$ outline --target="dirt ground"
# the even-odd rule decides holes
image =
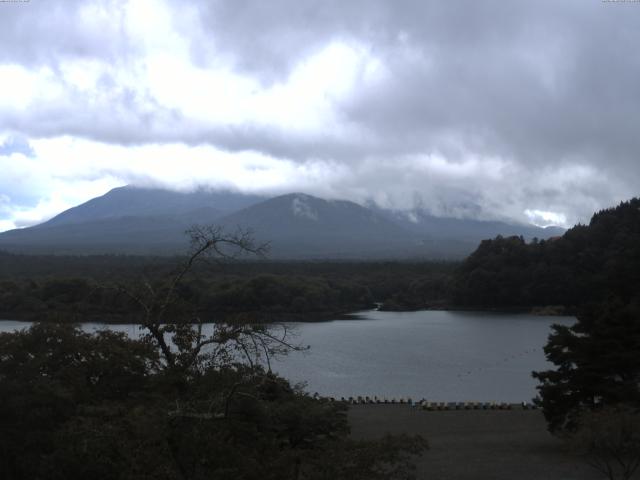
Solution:
[[[498,480],[597,480],[605,478],[579,457],[569,452],[562,442],[549,434],[542,413],[537,410],[477,410],[431,411],[418,410],[405,405],[355,405],[350,408],[349,417],[354,438],[376,438],[386,433],[396,434],[403,433],[421,435],[429,441],[430,448],[417,462],[417,479],[442,480],[446,479],[457,480],[477,479]]]

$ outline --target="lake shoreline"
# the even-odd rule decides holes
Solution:
[[[320,312],[297,313],[291,312],[274,313],[242,312],[211,316],[203,320],[202,323],[209,323],[237,321],[242,321],[248,323],[262,323],[271,324],[295,322],[304,323],[309,323],[359,319],[359,313],[376,310],[356,310],[354,311]],[[52,314],[31,313],[0,312],[0,321],[13,321],[27,323],[67,323],[71,324],[92,323],[99,323],[107,325],[137,325],[141,323],[135,314],[93,314],[85,315],[56,313]]]
[[[575,316],[578,308],[559,305],[525,306],[503,307],[471,306],[464,306],[448,304],[426,304],[419,307],[403,307],[395,305],[388,305],[382,304],[379,309],[380,311],[393,312],[437,311],[465,312],[466,311],[492,313],[519,314],[527,314],[539,316]]]
[[[247,323],[263,323],[267,324],[288,323],[312,323],[362,319],[362,315],[373,311],[407,313],[423,311],[444,312],[474,312],[499,314],[532,315],[541,317],[556,316],[575,316],[575,308],[560,306],[515,307],[510,308],[498,307],[467,307],[447,305],[427,306],[420,308],[387,308],[380,303],[378,308],[324,312],[270,312],[266,313],[252,311],[246,312],[226,313],[222,315],[209,317],[201,323],[212,323],[230,321],[243,321]],[[5,319],[13,321],[28,323],[42,322],[49,323],[100,323],[108,325],[139,325],[140,323],[134,314],[96,314],[82,315],[81,319],[79,314],[59,312],[43,314],[39,312],[18,313],[14,312],[0,312],[0,320]]]

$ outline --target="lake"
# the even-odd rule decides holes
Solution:
[[[535,382],[530,371],[550,368],[542,349],[550,332],[550,325],[554,323],[569,325],[576,320],[572,317],[545,317],[522,314],[438,311],[398,312],[367,311],[358,313],[356,319],[311,323],[288,323],[295,328],[297,343],[311,346],[307,352],[295,352],[273,363],[274,369],[293,382],[307,381],[308,392],[329,396],[364,396],[425,398],[432,401],[483,401],[514,402],[529,401],[536,395]],[[11,331],[28,325],[22,322],[0,321],[0,331]],[[137,336],[138,328],[133,325],[108,325],[109,328]],[[83,324],[86,331],[106,327],[97,324]]]

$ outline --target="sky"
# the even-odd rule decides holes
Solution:
[[[122,185],[161,186],[173,189],[219,188],[273,194],[297,191],[406,211],[420,208],[437,215],[568,226],[588,220],[593,212],[640,194],[640,158],[640,2],[588,0],[268,0],[32,0],[0,3],[0,231],[37,224],[70,207]]]

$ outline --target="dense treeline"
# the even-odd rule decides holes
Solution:
[[[416,309],[445,304],[447,300],[450,276],[457,264],[431,262],[294,262],[247,261],[210,265],[198,265],[177,293],[183,302],[190,305],[189,314],[208,320],[241,313],[265,320],[315,320],[343,313],[372,308],[375,302],[383,303],[385,309]],[[130,287],[147,279],[164,278],[179,265],[180,258],[120,256],[92,256],[82,257],[32,256],[0,254],[0,318],[77,321],[131,321],[136,312],[135,303],[117,286]]]
[[[569,230],[561,237],[527,243],[520,237],[498,238],[483,241],[475,252],[463,262],[457,273],[452,293],[454,303],[460,305],[486,307],[509,307],[555,305],[577,307],[587,303],[602,300],[612,295],[628,301],[640,288],[640,199],[635,198],[614,208],[604,210],[594,214],[588,226],[579,225]]]
[[[347,282],[336,282],[316,277],[258,275],[250,278],[230,278],[211,281],[193,280],[182,285],[177,293],[179,300],[190,305],[188,315],[182,314],[185,321],[190,316],[197,316],[206,321],[216,320],[225,315],[239,313],[256,315],[263,319],[276,315],[293,316],[304,314],[331,314],[373,307],[372,295],[366,286]],[[71,321],[75,322],[91,320],[114,321],[128,321],[136,309],[135,302],[117,286],[128,284],[120,282],[114,285],[110,282],[98,283],[90,279],[78,278],[51,278],[39,280],[0,281],[0,312],[7,318]]]
[[[396,280],[413,279],[432,272],[451,272],[459,262],[429,261],[420,260],[412,261],[337,261],[333,260],[313,261],[302,261],[258,260],[250,258],[231,261],[217,261],[214,269],[201,264],[194,268],[195,273],[210,276],[229,276],[248,277],[260,274],[320,276],[333,279],[354,278],[367,278],[377,285],[391,279]],[[81,255],[73,256],[51,255],[27,255],[8,253],[0,250],[0,279],[23,279],[65,276],[91,278],[102,280],[113,278],[139,278],[141,273],[150,276],[172,270],[185,259],[180,256],[172,257],[121,255]]]

